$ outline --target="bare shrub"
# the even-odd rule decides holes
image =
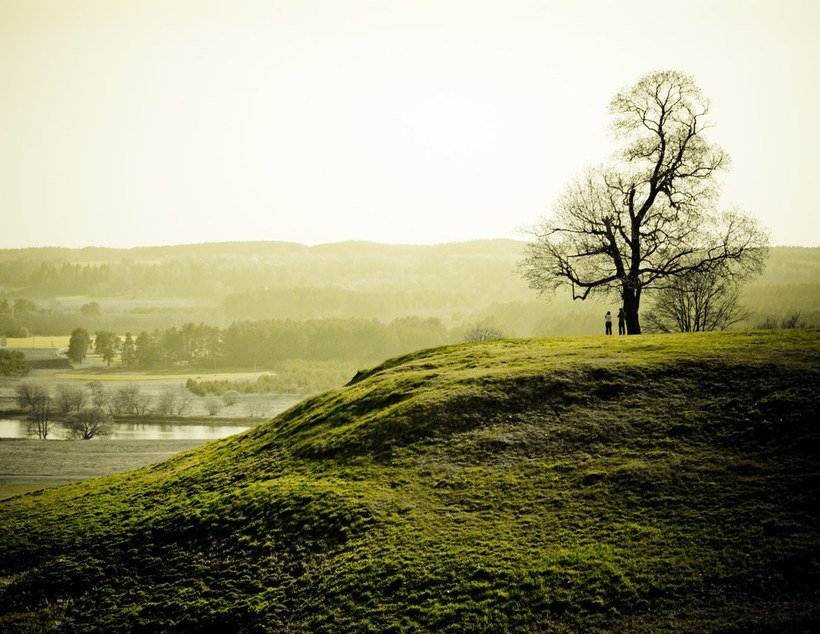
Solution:
[[[265,400],[253,398],[245,399],[244,405],[247,416],[253,418],[261,418],[265,417],[268,410],[268,404]]]
[[[141,393],[139,386],[133,383],[130,383],[117,389],[111,403],[111,409],[113,413],[140,416],[144,416],[149,413],[151,402],[151,398]]]
[[[65,416],[73,412],[74,413],[80,412],[85,406],[88,398],[88,395],[82,387],[65,385],[57,385],[55,397],[55,408],[61,415]]]
[[[214,416],[220,413],[221,409],[222,411],[223,404],[221,400],[215,397],[210,397],[205,400],[205,406],[210,416]]]
[[[809,326],[805,321],[801,319],[801,315],[800,310],[789,314],[781,320],[780,327],[783,329],[790,329],[805,328]]]
[[[238,403],[240,398],[240,394],[235,390],[229,390],[223,394],[222,399],[225,404],[230,407]]]
[[[800,311],[796,311],[788,314],[779,320],[774,316],[769,315],[761,322],[755,328],[762,330],[789,329],[806,328],[810,325],[802,319]]]
[[[163,390],[158,399],[154,409],[155,413],[162,416],[183,416],[189,409],[193,398],[190,392],[184,388],[178,388],[170,387]]]
[[[766,316],[764,320],[757,325],[757,330],[773,330],[779,328],[779,322],[775,317],[771,316]]]
[[[161,416],[168,416],[173,415],[175,408],[176,395],[174,390],[169,388],[164,390],[159,396],[154,407],[154,413]]]
[[[472,342],[496,340],[504,338],[504,335],[501,330],[485,322],[481,322],[470,326],[465,332],[462,338],[463,342]]]
[[[90,382],[89,382],[87,386],[91,396],[91,403],[93,407],[99,408],[110,412],[112,401],[110,393],[100,381],[95,380]]]

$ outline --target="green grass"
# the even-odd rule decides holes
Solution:
[[[349,386],[310,398],[267,424],[136,471],[31,494],[0,502],[0,629],[126,631],[191,630],[408,632],[413,631],[816,631],[820,625],[820,533],[818,400],[820,331],[796,331],[502,341],[420,351],[359,374]]]
[[[24,439],[0,439],[0,499],[18,495],[52,485],[80,481],[129,470],[164,460],[178,452],[203,444],[203,440],[111,440],[105,439],[89,441],[47,441]]]
[[[34,491],[38,491],[50,485],[44,484],[8,484],[0,481],[0,500],[25,494]]]

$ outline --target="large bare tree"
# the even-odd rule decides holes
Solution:
[[[720,212],[715,207],[717,200],[716,173],[727,166],[728,158],[721,148],[703,137],[708,124],[709,104],[691,77],[676,71],[656,71],[643,76],[637,83],[616,95],[610,105],[615,135],[622,145],[608,165],[590,169],[569,186],[557,202],[553,215],[534,225],[520,270],[531,286],[543,294],[568,285],[575,300],[598,294],[617,294],[624,308],[628,335],[641,333],[639,313],[643,292],[664,287],[678,277],[721,269],[727,261],[742,262],[744,267],[754,266],[763,260],[768,237],[755,220],[736,210]]]

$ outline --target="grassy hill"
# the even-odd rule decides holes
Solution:
[[[425,350],[359,373],[349,386],[311,398],[259,428],[133,472],[31,494],[0,503],[0,629],[140,631],[176,630],[265,631],[648,631],[816,631],[820,626],[820,535],[818,395],[820,384],[820,330],[603,338],[498,341]]]

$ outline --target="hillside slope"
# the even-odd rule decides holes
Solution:
[[[543,631],[547,630],[808,631],[820,629],[820,531],[818,406],[820,331],[804,331],[502,341],[425,350],[359,373],[349,386],[311,398],[259,428],[133,472],[32,494],[0,503],[0,629],[139,631],[219,629],[225,631]]]

